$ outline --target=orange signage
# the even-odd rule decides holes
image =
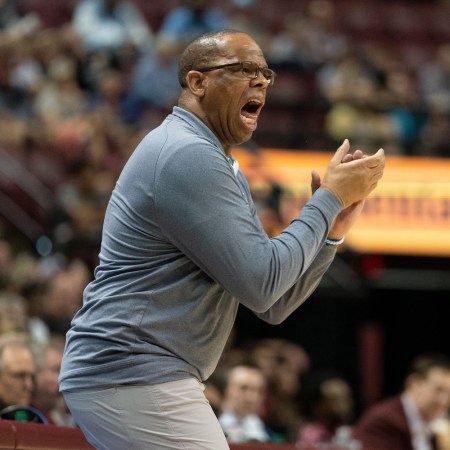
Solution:
[[[441,158],[399,157],[387,155],[384,177],[367,200],[362,214],[346,238],[346,245],[354,250],[362,253],[401,254],[436,256],[450,256],[450,160]],[[326,152],[299,151],[271,149],[262,149],[260,154],[256,157],[245,151],[238,149],[233,153],[238,160],[243,171],[247,175],[252,186],[262,186],[270,179],[277,181],[301,200],[310,197],[311,170],[316,168],[322,175],[333,154]]]

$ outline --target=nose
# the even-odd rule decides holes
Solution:
[[[258,71],[257,77],[251,80],[251,85],[260,87],[259,86],[263,87],[267,89],[270,83],[270,81],[265,78],[261,71]]]
[[[32,392],[34,388],[34,377],[30,375],[31,376],[26,376],[23,381],[24,381],[24,385],[26,390],[30,392]]]

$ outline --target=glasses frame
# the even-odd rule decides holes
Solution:
[[[267,81],[269,86],[273,86],[274,82],[275,82],[276,72],[271,69],[267,68],[261,68],[255,63],[251,61],[237,61],[239,62],[230,63],[198,69],[195,70],[202,73],[211,71],[216,70],[223,69],[240,66],[240,72],[242,76],[248,79],[254,79],[258,78],[260,72]],[[250,76],[244,72],[244,64],[250,64],[256,67],[256,73],[254,76]]]

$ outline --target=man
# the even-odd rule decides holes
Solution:
[[[37,367],[34,388],[31,401],[32,406],[38,409],[46,418],[48,423],[59,426],[74,427],[75,425],[73,419],[68,411],[63,398],[59,390],[59,385],[58,380],[64,347],[64,339],[58,335],[52,335],[48,341],[40,346],[37,353]]]
[[[312,182],[314,194],[299,216],[277,237],[269,240],[259,221],[245,178],[231,158],[231,147],[251,139],[268,90],[276,75],[268,68],[261,49],[248,34],[226,30],[201,36],[189,45],[181,55],[178,74],[182,90],[177,106],[161,125],[146,136],[126,164],[113,191],[105,216],[100,261],[93,280],[85,290],[83,307],[75,316],[67,337],[60,378],[60,387],[77,423],[95,447],[105,449],[228,449],[228,444],[215,415],[205,398],[202,384],[214,371],[232,329],[239,304],[243,304],[264,320],[274,324],[282,322],[314,291],[333,259],[338,244],[359,215],[364,200],[383,175],[384,155],[381,149],[374,155],[348,154],[349,144],[346,140],[331,160],[322,182],[315,171]]]
[[[222,407],[222,413],[219,417],[219,422],[223,429],[228,442],[234,443],[257,442],[270,442],[272,439],[272,432],[266,426],[260,416],[263,406],[266,390],[266,381],[263,373],[260,368],[244,365],[240,365],[230,369],[226,377],[224,396]]]
[[[436,444],[432,429],[433,421],[446,413],[450,407],[450,361],[447,357],[439,355],[423,355],[416,358],[413,362],[412,367],[405,381],[405,387],[402,393],[382,401],[368,409],[361,417],[354,429],[354,435],[366,448],[394,449],[403,450],[431,450],[436,449]]]
[[[17,333],[6,333],[0,337],[0,411],[9,406],[28,406],[30,403],[34,385],[35,369],[35,364],[32,349],[28,340],[27,336]]]

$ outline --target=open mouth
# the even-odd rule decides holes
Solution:
[[[253,130],[256,129],[258,116],[263,105],[261,101],[254,99],[252,99],[245,104],[241,110],[241,119],[247,126]]]

